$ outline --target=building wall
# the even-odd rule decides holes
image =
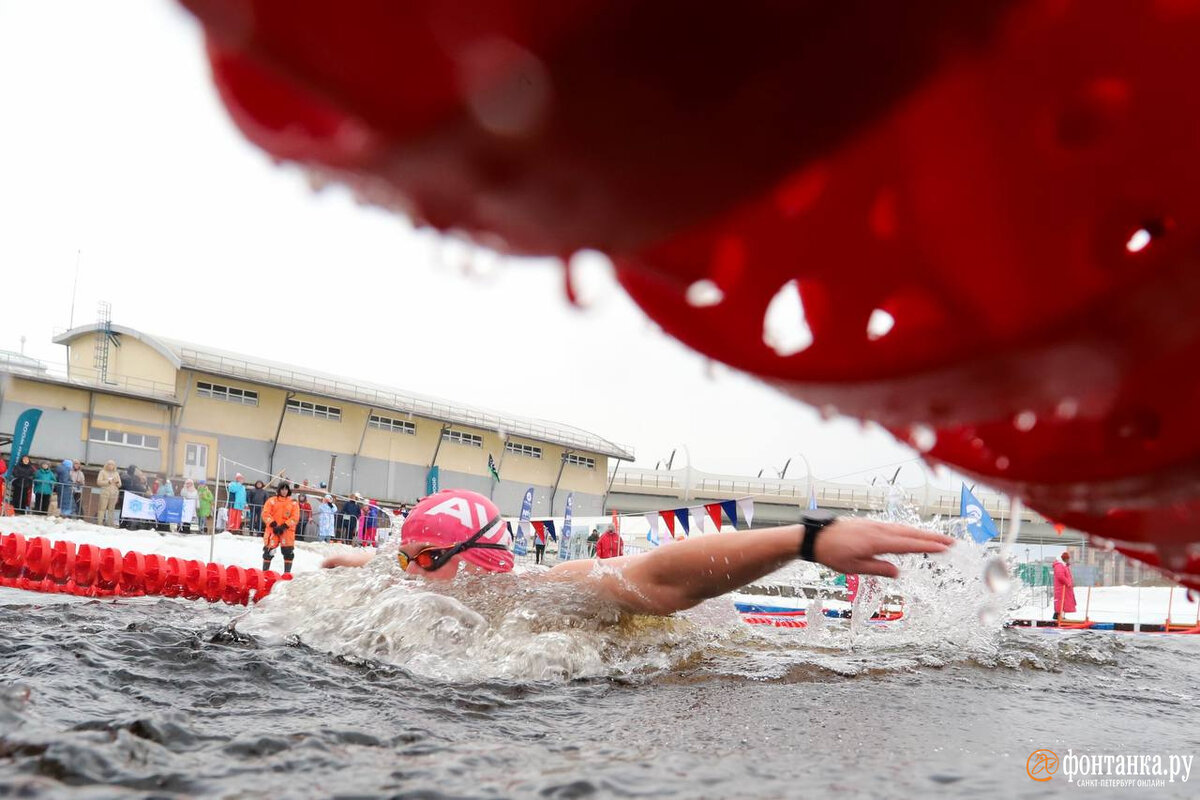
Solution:
[[[132,336],[119,335],[120,346],[109,344],[108,378],[122,377],[129,380],[132,385],[156,386],[163,388],[175,385],[177,371],[174,365],[157,350]],[[68,361],[69,372],[72,376],[90,380],[98,378],[99,371],[95,365],[96,345],[102,334],[93,332],[78,336],[69,344]]]
[[[341,494],[357,491],[369,497],[398,502],[414,501],[425,494],[428,467],[435,457],[443,488],[469,488],[492,497],[506,514],[518,513],[526,488],[535,487],[535,515],[561,515],[568,494],[574,493],[576,514],[601,514],[608,459],[597,454],[581,453],[595,460],[595,469],[562,463],[563,447],[514,436],[510,441],[541,448],[541,459],[505,451],[503,436],[496,431],[455,424],[452,430],[481,437],[482,447],[441,439],[444,422],[301,393],[190,370],[177,370],[160,351],[126,334],[120,348],[110,347],[108,375],[132,391],[152,382],[157,392],[172,386],[181,405],[26,380],[16,376],[4,376],[0,426],[10,431],[21,411],[36,406],[44,411],[34,443],[34,455],[56,460],[67,457],[94,465],[113,458],[122,468],[132,463],[149,472],[183,476],[188,443],[208,447],[207,478],[227,480],[240,470],[251,481],[284,471],[294,481],[329,482],[332,462],[334,492]],[[94,348],[99,334],[85,334],[70,342],[68,358],[73,376],[95,379]],[[160,437],[158,450],[89,440],[88,408],[92,409],[91,427]],[[195,384],[202,382],[257,393],[256,405],[199,395]],[[341,418],[334,420],[285,410],[288,398],[339,408]],[[413,424],[413,433],[369,426],[371,413]],[[494,482],[487,468],[489,454],[499,466],[502,480]]]

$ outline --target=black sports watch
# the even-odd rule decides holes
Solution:
[[[836,520],[836,516],[830,511],[821,509],[802,511],[800,518],[800,522],[805,528],[799,549],[799,557],[806,561],[813,562],[817,561],[814,554],[816,540],[819,533]]]

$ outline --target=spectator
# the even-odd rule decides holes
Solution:
[[[5,455],[0,455],[0,506],[4,503],[6,483],[5,482],[8,470],[8,463]]]
[[[121,482],[121,488],[123,493],[131,493],[139,495],[146,495],[147,485],[145,475],[136,465],[130,464],[122,475]],[[140,521],[122,519],[120,523],[121,527],[131,529],[141,529]],[[124,502],[122,493],[120,505],[123,511]]]
[[[376,500],[371,499],[365,507],[363,515],[363,530],[361,538],[363,546],[368,546],[375,547],[377,543],[377,535],[379,516],[379,509]]]
[[[347,544],[353,543],[357,532],[360,512],[360,507],[357,501],[362,496],[355,492],[354,495],[348,498],[342,507],[339,522],[339,537]]]
[[[101,525],[117,525],[117,499],[120,493],[122,483],[121,476],[117,469],[115,461],[109,459],[97,475],[97,486],[100,490],[100,503],[97,515],[97,523]]]
[[[55,488],[60,514],[65,517],[73,516],[74,511],[74,493],[72,483],[73,461],[64,459],[54,470],[56,483]]]
[[[154,492],[155,496],[168,497],[173,497],[174,495],[173,485],[168,477],[163,476],[161,482],[156,478],[156,488]]]
[[[1074,584],[1070,564],[1070,551],[1064,551],[1061,555],[1061,560],[1054,563],[1053,568],[1053,598],[1054,608],[1053,619],[1061,621],[1066,613],[1074,613],[1077,609],[1074,591]]]
[[[184,515],[185,521],[181,521],[180,530],[183,533],[190,533],[190,522],[186,521],[187,517],[187,501],[191,500],[193,504],[193,511],[198,520],[199,497],[199,493],[194,484],[193,480],[189,478],[184,481],[184,484],[180,491],[179,495],[184,501]]]
[[[280,482],[276,495],[266,500],[260,517],[264,524],[263,571],[270,570],[276,547],[281,550],[284,566],[284,574],[290,574],[294,556],[295,531],[299,516],[298,503],[292,498],[290,485],[286,482]]]
[[[268,498],[268,493],[262,480],[258,480],[246,493],[246,500],[250,518],[250,528],[253,533],[263,532],[262,517],[263,508]]]
[[[50,498],[55,486],[55,474],[50,468],[49,462],[43,461],[35,474],[33,487],[35,498],[35,512],[44,515],[49,511]]]
[[[623,555],[623,541],[614,528],[610,527],[599,537],[596,548],[596,554],[598,558],[603,559],[619,557]]]
[[[308,495],[302,492],[296,495],[296,499],[300,514],[297,530],[298,537],[304,541],[309,541],[311,537],[308,531],[308,525],[312,516],[312,507],[308,500]]]
[[[600,536],[597,528],[593,528],[586,540],[588,548],[588,557],[593,558],[596,556],[597,546]]]
[[[14,510],[18,513],[29,513],[31,509],[31,495],[36,471],[28,455],[23,455],[19,462],[12,467],[12,494]]]
[[[200,533],[209,533],[208,520],[212,513],[214,500],[214,496],[211,490],[208,486],[205,478],[201,478],[199,482],[197,501],[197,516]]]
[[[243,521],[242,516],[247,504],[247,490],[242,482],[244,478],[241,473],[237,473],[233,482],[227,484],[228,508],[227,530],[240,535]]]
[[[336,507],[332,495],[326,494],[316,510],[316,514],[318,530],[318,539],[322,542],[329,542],[334,534],[334,527],[336,512]]]
[[[70,474],[72,497],[72,504],[74,516],[83,517],[83,491],[86,484],[86,476],[80,464],[75,462]]]
[[[544,527],[540,531],[535,525],[532,536],[535,553],[535,564],[542,564],[543,558],[546,546],[545,533]]]

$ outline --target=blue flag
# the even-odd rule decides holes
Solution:
[[[534,488],[530,486],[525,494],[523,501],[517,528],[516,538],[514,544],[514,553],[519,556],[524,555],[528,552],[528,548],[526,540],[527,531],[530,527],[530,523],[534,493]]]
[[[569,493],[566,500],[562,537],[559,546],[559,551],[558,556],[559,560],[566,560],[569,556],[569,550],[572,533],[573,511],[573,493]]]
[[[737,504],[737,500],[730,500],[726,501],[721,501],[720,505],[725,514],[730,521],[732,525],[736,528],[738,521]]]
[[[43,412],[39,409],[26,409],[18,418],[13,433],[13,438],[8,472],[4,477],[9,478],[13,467],[20,462],[21,458],[29,453],[38,422]]]
[[[966,486],[964,482],[961,492],[960,514],[967,522],[967,530],[975,542],[980,544],[998,536],[998,531],[993,520],[981,503]]]
[[[440,468],[437,466],[432,466],[427,473],[426,488],[426,495],[436,494],[440,489]]]

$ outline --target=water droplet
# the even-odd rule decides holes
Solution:
[[[818,413],[822,420],[827,421],[831,420],[838,415],[838,410],[836,406],[831,404],[824,404],[818,408]]]
[[[988,605],[981,608],[979,612],[979,619],[981,624],[986,627],[993,627],[1001,621],[1001,616],[999,610],[992,606]]]
[[[1008,469],[1010,465],[1010,459],[1006,456],[998,456],[995,461],[995,467],[999,470],[1003,471]]]
[[[993,594],[1001,594],[1006,593],[1011,589],[1012,580],[1005,562],[999,557],[992,557],[985,566],[983,576],[985,584]]]
[[[1026,410],[1017,414],[1014,419],[1014,426],[1018,431],[1027,432],[1033,429],[1037,422],[1037,414],[1031,410]]]
[[[1151,243],[1153,238],[1151,233],[1145,228],[1140,228],[1133,233],[1127,241],[1125,246],[1128,253],[1138,253],[1145,249]]]
[[[693,307],[708,307],[720,304],[724,298],[724,293],[716,283],[707,279],[701,279],[691,284],[686,291],[686,302]]]
[[[530,134],[544,117],[552,98],[551,82],[547,70],[535,55],[509,40],[498,37],[489,37],[475,41],[456,54],[460,83],[467,105],[482,128],[496,135],[514,137]]]
[[[1185,547],[1174,545],[1160,545],[1157,549],[1162,565],[1167,569],[1174,572],[1181,572],[1187,567],[1188,559],[1187,553]]]
[[[970,442],[971,448],[978,450],[982,450],[985,444],[982,438],[977,437],[973,437]]]
[[[782,286],[769,303],[765,313],[763,324],[763,341],[780,356],[787,357],[806,350],[813,343],[813,336],[806,319],[798,282],[792,279]]]
[[[1067,420],[1073,419],[1077,415],[1079,406],[1078,401],[1073,398],[1064,398],[1056,405],[1055,413],[1060,419]]]
[[[909,430],[909,440],[914,447],[920,452],[928,452],[936,446],[937,440],[937,435],[933,428],[922,423],[918,423],[911,426]]]
[[[602,253],[592,250],[581,250],[572,255],[566,266],[566,289],[568,300],[574,306],[581,309],[597,307],[607,297],[612,296],[616,286],[615,269],[610,259]]]
[[[895,321],[894,317],[888,312],[880,308],[877,308],[872,311],[867,324],[867,336],[869,341],[876,341],[887,335],[894,327]]]
[[[1188,602],[1195,603],[1200,596],[1195,589],[1188,588],[1186,592],[1186,598]]]

